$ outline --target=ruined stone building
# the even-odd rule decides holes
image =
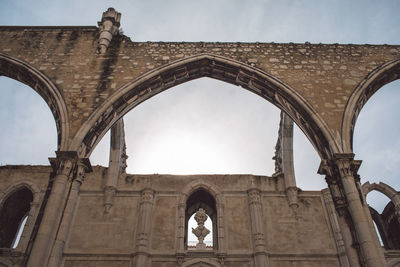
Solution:
[[[352,144],[353,129],[359,112],[368,99],[384,85],[400,77],[400,45],[374,45],[243,43],[134,42],[119,32],[121,14],[110,8],[103,15],[98,27],[18,27],[0,26],[0,74],[27,84],[45,100],[53,113],[58,133],[58,149],[49,166],[0,166],[0,266],[94,266],[98,267],[113,266],[185,267],[194,266],[232,267],[269,266],[400,266],[400,193],[386,184],[361,184],[357,171],[361,162],[354,159]],[[132,175],[125,172],[126,163],[123,116],[131,109],[155,95],[179,84],[201,77],[209,77],[239,86],[260,96],[282,110],[279,137],[276,148],[276,172],[271,176],[237,175]],[[298,125],[313,145],[321,158],[319,173],[326,177],[327,189],[320,191],[302,191],[297,188],[294,175],[292,148],[293,123]],[[110,163],[108,167],[92,167],[88,158],[102,137],[111,128]],[[381,214],[369,208],[364,196],[373,190],[381,191],[392,200]],[[200,238],[197,245],[188,244],[187,235],[191,230]],[[21,221],[25,221],[17,248],[12,247]],[[188,230],[188,219],[195,213],[198,228]],[[372,221],[378,226],[385,246],[381,247]],[[212,244],[207,245],[202,240],[207,234],[212,235]],[[211,228],[203,226],[207,219],[211,220]]]

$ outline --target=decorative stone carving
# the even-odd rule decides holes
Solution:
[[[325,175],[325,179],[328,185],[333,201],[335,207],[337,211],[340,216],[344,215],[344,209],[348,208],[347,207],[347,202],[342,183],[341,182],[339,175],[335,171],[333,167],[329,166],[327,161],[326,160],[322,160],[318,170],[318,174]]]
[[[204,249],[206,248],[206,244],[203,242],[205,237],[210,233],[210,230],[208,229],[204,226],[204,222],[208,219],[208,217],[204,209],[200,208],[196,213],[194,218],[198,224],[197,228],[192,228],[192,233],[195,234],[199,241],[196,245],[196,249]]]
[[[104,54],[106,51],[111,41],[113,36],[117,34],[119,29],[121,16],[121,13],[116,12],[114,8],[110,8],[105,12],[104,13],[103,12],[102,19],[98,24],[100,32],[97,51],[100,54]]]

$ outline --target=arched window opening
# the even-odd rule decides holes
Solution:
[[[369,208],[374,224],[377,234],[382,246],[386,249],[400,249],[400,225],[396,215],[393,203],[390,199],[383,194],[376,191],[372,191],[367,194],[367,203],[369,203]]]
[[[376,232],[378,235],[379,242],[382,247],[384,247],[384,242],[383,242],[381,234],[380,234],[381,232],[375,222],[375,220],[373,220],[374,228]]]
[[[13,248],[17,247],[20,238],[27,218],[28,213],[30,209],[31,202],[33,201],[33,195],[31,191],[27,188],[23,187],[10,195],[4,202],[1,208],[0,213],[0,247]]]
[[[12,247],[14,249],[18,246],[22,233],[28,218],[28,215],[25,215],[22,220],[18,228],[16,237],[15,238],[13,242]]]
[[[218,249],[217,216],[216,203],[214,198],[210,193],[203,189],[199,189],[191,194],[186,203],[185,220],[185,236],[184,241],[185,249],[192,250],[197,250]]]
[[[57,148],[57,133],[56,126],[53,115],[45,101],[40,97],[38,93],[28,86],[15,80],[2,76],[0,80],[1,95],[0,100],[0,123],[5,126],[0,133],[0,165],[11,164],[32,164],[49,165],[48,158],[53,156]]]

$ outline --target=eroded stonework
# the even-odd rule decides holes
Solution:
[[[37,267],[74,266],[151,266],[155,267],[220,266],[232,267],[269,266],[399,266],[400,193],[388,185],[361,184],[358,171],[361,161],[355,160],[352,151],[352,138],[355,122],[362,107],[371,96],[384,85],[400,77],[400,45],[305,44],[189,42],[134,42],[119,32],[121,14],[111,8],[103,13],[98,27],[0,27],[0,74],[27,84],[41,95],[54,115],[58,134],[58,149],[49,166],[0,166],[0,199],[1,229],[15,229],[6,222],[27,220],[16,248],[0,248],[0,265]],[[176,85],[202,77],[209,77],[240,86],[262,97],[282,110],[279,136],[276,148],[276,173],[271,176],[235,175],[131,175],[126,173],[126,154],[123,116],[130,110],[147,99]],[[321,158],[319,173],[325,176],[328,188],[321,191],[302,191],[296,185],[293,163],[293,122],[298,125],[313,144]],[[213,247],[209,250],[190,250],[188,243],[188,219],[199,209],[204,209],[212,223]],[[108,168],[96,166],[92,168],[88,158],[98,142],[111,129],[110,161]],[[365,195],[372,190],[378,190],[392,199],[382,214],[377,214],[366,204]],[[384,234],[384,248],[380,245],[372,220]],[[2,245],[14,243],[12,234],[2,234]],[[14,204],[19,201],[24,212],[14,212]]]

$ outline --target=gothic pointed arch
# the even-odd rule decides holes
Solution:
[[[78,150],[82,156],[88,157],[98,142],[116,121],[133,108],[153,96],[179,84],[202,77],[207,77],[216,79],[240,86],[264,98],[288,114],[307,136],[321,157],[329,159],[332,154],[339,151],[339,147],[335,140],[331,131],[321,117],[305,99],[289,86],[275,77],[256,68],[238,61],[223,57],[209,54],[200,54],[195,56],[176,61],[162,66],[126,84],[119,89],[106,101],[94,111],[83,126],[78,131],[71,145],[71,150]]]
[[[363,193],[366,195],[370,192],[374,190],[378,191],[385,195],[390,199],[394,202],[394,198],[398,193],[395,189],[385,183],[381,182],[378,183],[380,184],[367,182],[362,185]]]
[[[21,60],[2,53],[0,53],[0,76],[5,76],[23,83],[35,90],[45,101],[49,107],[53,115],[55,122],[57,131],[57,135],[58,150],[63,150],[67,149],[67,146],[69,134],[69,128],[67,108],[63,97],[60,91],[48,77],[31,65]]]
[[[213,247],[213,251],[224,251],[225,247],[226,247],[224,238],[225,234],[225,224],[224,211],[225,201],[219,189],[214,185],[207,182],[202,179],[198,179],[189,183],[182,189],[179,201],[178,206],[182,208],[178,224],[182,226],[182,232],[177,237],[177,242],[182,249],[187,250],[187,243],[188,221],[193,214],[200,208],[204,208],[212,221]]]
[[[375,92],[377,92],[380,88],[389,83],[400,78],[400,59],[397,59],[390,61],[383,64],[368,74],[366,78],[360,82],[351,95],[347,102],[342,121],[342,148],[345,153],[351,153],[353,149],[353,138],[354,130],[357,118],[361,110],[365,104]]]
[[[21,234],[18,244],[15,249],[22,252],[25,251],[31,236],[36,218],[38,214],[41,198],[40,188],[34,183],[29,180],[22,180],[10,186],[0,193],[0,219],[1,226],[0,228],[6,232],[8,232],[0,235],[1,242],[0,246],[10,247],[14,240],[21,223],[24,218],[26,218],[26,222]]]

